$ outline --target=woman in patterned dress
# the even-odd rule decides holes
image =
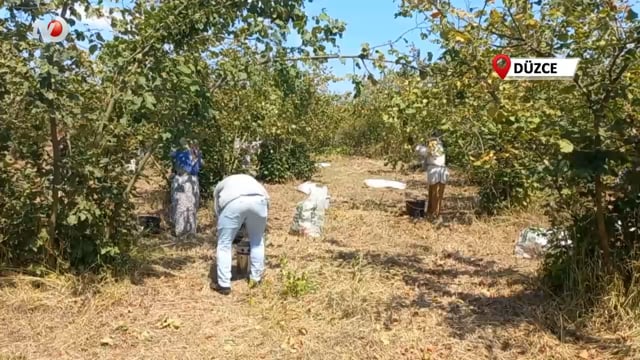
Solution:
[[[183,138],[180,142],[182,149],[172,152],[171,156],[174,161],[174,175],[171,188],[172,208],[171,216],[174,228],[173,234],[178,238],[195,236],[197,228],[197,213],[200,195],[198,175],[203,163],[201,154],[197,146]]]

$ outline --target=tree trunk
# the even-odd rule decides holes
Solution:
[[[605,190],[602,180],[601,168],[599,167],[596,171],[594,180],[595,184],[595,192],[594,199],[596,211],[596,223],[600,249],[602,252],[602,260],[606,270],[609,271],[610,261],[609,236],[606,228],[605,217],[605,208],[603,200],[603,195]],[[594,147],[597,152],[602,151],[602,140],[600,134],[601,123],[604,118],[604,113],[602,107],[597,107],[594,112]]]
[[[610,264],[610,257],[609,238],[606,227],[605,220],[605,208],[603,202],[603,198],[604,188],[600,174],[595,175],[595,197],[594,197],[596,208],[596,218],[599,241],[600,248],[602,252],[604,266],[608,269]]]
[[[59,271],[59,262],[57,261],[58,255],[55,250],[58,246],[61,252],[63,249],[63,244],[57,245],[57,220],[60,203],[59,188],[61,181],[61,175],[60,171],[61,161],[61,152],[60,141],[58,137],[58,127],[55,109],[55,103],[45,97],[45,102],[49,108],[49,116],[50,138],[52,146],[52,195],[51,212],[48,221],[48,242],[47,246],[48,250],[47,262],[49,266],[54,267]],[[56,66],[56,62],[50,48],[49,50],[47,60],[50,66]],[[65,18],[69,5],[65,2],[59,17]],[[52,91],[51,81],[47,86],[47,90]]]
[[[135,172],[129,182],[126,189],[124,194],[125,198],[128,198],[140,175],[144,169],[146,164],[151,157],[154,150],[155,150],[155,146],[153,146],[147,150],[140,162]]]
[[[51,186],[52,190],[52,194],[51,211],[48,222],[48,248],[49,252],[47,262],[51,267],[55,267],[58,265],[56,259],[57,257],[55,252],[57,240],[57,218],[59,206],[59,186],[61,181],[60,170],[61,157],[60,150],[60,142],[58,138],[57,121],[53,108],[50,108],[49,122],[50,130],[50,135],[52,147],[52,182]]]

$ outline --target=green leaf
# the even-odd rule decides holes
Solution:
[[[93,54],[98,50],[98,45],[96,44],[92,44],[91,46],[90,44],[89,50],[90,54],[94,55]]]
[[[67,218],[67,223],[70,225],[76,225],[78,223],[78,219],[76,215],[69,215]]]
[[[557,143],[560,147],[560,151],[564,153],[569,153],[573,152],[574,148],[574,145],[569,141],[565,139],[560,139]]]
[[[496,118],[497,115],[499,110],[498,107],[493,104],[491,106],[490,104],[487,110],[487,113],[490,118]]]
[[[188,66],[182,65],[181,65],[177,67],[177,69],[185,74],[191,74],[191,70]]]
[[[154,110],[155,108],[156,101],[153,95],[149,93],[144,93],[143,96],[145,104],[145,106],[151,110]]]
[[[328,21],[330,19],[329,15],[325,12],[323,11],[320,15],[319,13],[318,19],[321,21]]]
[[[564,95],[574,94],[577,88],[578,87],[574,84],[573,84],[566,86],[561,89],[560,88],[560,93]]]

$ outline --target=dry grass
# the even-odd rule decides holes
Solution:
[[[273,199],[267,250],[268,271],[264,285],[251,291],[243,280],[234,282],[232,296],[224,297],[212,292],[208,287],[214,235],[204,235],[199,243],[177,249],[157,239],[147,245],[146,262],[129,281],[101,281],[92,286],[90,281],[67,278],[35,279],[17,276],[5,277],[0,284],[0,327],[4,330],[0,342],[0,358],[45,359],[359,359],[599,359],[612,357],[595,345],[563,344],[541,324],[543,297],[532,285],[536,263],[513,258],[513,244],[518,233],[524,226],[544,224],[544,218],[526,213],[486,220],[474,219],[472,212],[474,189],[453,184],[446,189],[448,227],[436,228],[427,223],[410,221],[403,213],[405,195],[401,191],[366,189],[362,180],[375,177],[408,180],[413,193],[421,191],[421,174],[404,175],[385,170],[380,162],[364,159],[334,158],[331,167],[322,169],[316,180],[328,184],[332,198],[324,239],[305,239],[287,235],[295,204],[303,198],[293,184],[268,186]],[[314,286],[312,291],[297,298],[284,296],[283,291],[293,285],[280,276],[284,269],[299,275],[306,271],[309,280],[301,284]],[[200,215],[204,230],[211,231],[210,215],[204,209]],[[285,257],[287,270],[280,267]]]

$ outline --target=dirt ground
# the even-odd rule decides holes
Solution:
[[[455,180],[445,191],[446,226],[437,228],[426,222],[414,222],[404,214],[404,191],[365,188],[363,179],[384,178],[406,181],[412,193],[425,191],[421,174],[404,175],[386,169],[380,161],[352,158],[332,158],[330,167],[321,169],[314,180],[328,185],[332,198],[323,239],[299,238],[288,234],[295,205],[304,198],[293,183],[267,186],[273,199],[267,244],[268,269],[263,285],[251,290],[243,280],[234,281],[232,295],[224,297],[209,290],[209,275],[214,253],[214,237],[209,211],[202,209],[200,215],[203,235],[194,243],[174,246],[164,237],[146,241],[140,256],[146,263],[127,281],[104,280],[98,285],[85,285],[88,281],[55,277],[40,280],[19,276],[3,279],[0,291],[0,359],[407,359],[600,359],[606,356],[589,347],[561,343],[539,321],[543,295],[532,286],[537,262],[515,259],[512,246],[520,230],[529,225],[544,225],[544,218],[529,213],[478,221],[473,215],[475,190]],[[147,183],[147,206],[157,207],[161,200],[153,199]]]

